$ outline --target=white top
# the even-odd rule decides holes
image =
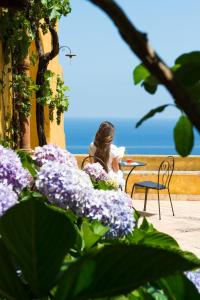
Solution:
[[[112,162],[114,158],[118,158],[120,159],[124,154],[125,148],[123,147],[119,147],[119,148],[113,144],[111,144],[110,147],[110,152],[108,161],[107,165],[108,169],[108,173],[110,171],[112,171]],[[94,156],[96,151],[96,145],[95,147],[94,143],[91,143],[89,147],[89,155]]]

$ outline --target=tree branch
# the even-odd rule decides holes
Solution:
[[[200,131],[200,107],[185,88],[175,77],[173,73],[170,69],[156,53],[150,48],[146,34],[139,32],[127,17],[121,8],[112,0],[87,0],[89,1],[97,6],[106,13],[109,17],[114,23],[118,29],[121,36],[124,40],[130,47],[133,52],[140,58],[143,63],[147,68],[167,89],[170,93],[174,99],[177,106],[181,108],[186,114],[190,119],[196,128]]]
[[[43,89],[42,87],[44,83],[44,75],[47,70],[48,65],[50,61],[51,60],[58,54],[59,50],[59,46],[58,35],[56,29],[50,23],[48,18],[44,19],[49,26],[49,30],[51,34],[52,46],[52,48],[50,52],[46,53],[44,53],[39,33],[39,29],[34,29],[35,35],[35,41],[36,47],[38,54],[39,60],[38,65],[38,69],[36,79],[36,84],[40,86],[40,88],[36,93],[36,100],[43,96]],[[37,131],[38,135],[39,145],[42,146],[47,143],[46,140],[44,126],[44,106],[37,102],[36,105],[36,111]]]

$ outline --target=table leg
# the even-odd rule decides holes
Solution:
[[[128,180],[132,172],[135,168],[137,166],[133,166],[133,167],[128,174],[126,179],[125,186],[125,192],[127,193]]]

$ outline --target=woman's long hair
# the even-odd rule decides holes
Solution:
[[[111,123],[107,121],[106,121],[102,123],[101,124],[97,132],[95,137],[94,144],[96,147],[96,151],[94,155],[95,156],[94,161],[100,163],[106,171],[107,172],[108,172],[108,168],[107,165],[109,158],[110,150],[110,146],[113,139],[114,133],[114,125]],[[104,166],[100,160],[98,161],[98,157],[99,158],[104,162]]]

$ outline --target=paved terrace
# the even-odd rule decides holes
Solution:
[[[161,201],[161,220],[158,219],[158,204],[156,200],[147,201],[147,218],[149,222],[153,224],[155,228],[172,236],[176,239],[182,249],[183,250],[190,251],[197,255],[200,259],[200,201],[173,201],[173,205],[175,212],[175,216],[172,216],[171,206],[169,201],[165,200]],[[143,207],[144,201],[140,200],[133,200],[133,205],[137,210],[142,211]]]

